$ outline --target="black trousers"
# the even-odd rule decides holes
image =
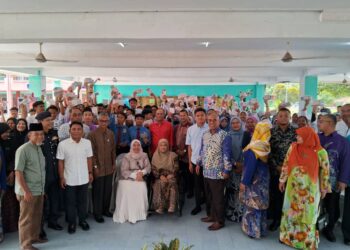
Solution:
[[[272,177],[271,175],[270,184],[270,210],[271,216],[274,222],[280,222],[281,220],[282,214],[282,210],[284,198],[284,193],[280,192],[279,187],[279,175],[273,175]]]
[[[113,174],[105,176],[99,177],[93,180],[92,189],[93,209],[95,217],[96,216],[101,216],[109,212],[110,203],[112,191],[112,184]]]
[[[323,204],[325,209],[328,216],[328,223],[326,227],[327,230],[333,231],[334,228],[340,216],[340,204],[339,206],[340,198],[340,193],[338,192],[331,192],[333,193],[328,193],[324,199]]]
[[[192,163],[193,165],[194,171],[193,175],[194,179],[194,192],[196,207],[201,207],[202,202],[205,198],[204,184],[203,171],[202,166],[200,169],[200,173],[198,176],[195,172],[195,170],[196,164]],[[208,212],[209,211],[207,207],[207,214]]]
[[[345,240],[350,240],[350,212],[349,214],[350,208],[350,187],[347,187],[345,191],[343,216],[342,221],[342,230],[344,237]]]
[[[181,182],[184,184],[183,191],[189,193],[193,193],[193,177],[189,170],[188,163],[183,161],[179,161],[179,165],[183,180],[185,180]]]
[[[60,216],[60,196],[61,190],[59,186],[59,182],[57,180],[56,182],[52,182],[47,185],[46,188],[46,196],[44,202],[44,218],[51,224],[56,224]]]
[[[214,179],[204,178],[204,185],[206,196],[206,201],[207,209],[209,208],[210,213],[207,215],[210,217],[216,222],[219,222],[220,224],[224,224],[225,220],[224,211],[225,213],[225,199],[224,195],[225,189],[225,180],[221,179]]]
[[[66,209],[66,218],[68,223],[71,224],[76,224],[76,218],[78,215],[79,221],[79,223],[85,221],[87,217],[87,206],[88,188],[88,184],[89,186],[88,182],[87,184],[76,186],[68,186],[68,184],[65,188],[65,197],[66,203],[65,201]]]

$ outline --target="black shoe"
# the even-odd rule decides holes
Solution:
[[[279,228],[280,224],[280,221],[274,221],[270,224],[269,229],[271,231],[275,231]]]
[[[322,231],[322,233],[328,241],[332,242],[336,242],[336,238],[332,230],[327,230],[329,229],[325,228]]]
[[[68,233],[70,234],[74,234],[76,231],[76,225],[74,224],[69,224],[68,227]]]
[[[95,216],[95,218],[96,222],[100,223],[104,223],[104,218],[101,216]]]
[[[83,221],[79,223],[79,226],[83,229],[81,230],[88,231],[90,229],[89,224],[85,221]]]
[[[44,229],[42,229],[39,235],[39,238],[43,240],[48,240],[46,232],[45,233]]]
[[[113,217],[113,214],[111,212],[107,212],[103,214],[105,217],[110,217],[108,218]]]
[[[187,194],[187,198],[190,199],[194,197],[194,193],[193,192],[190,192]]]
[[[350,246],[350,240],[348,239],[344,239],[344,244]]]
[[[201,207],[196,207],[191,211],[191,215],[195,215],[201,212]]]
[[[50,228],[54,230],[59,231],[63,230],[63,227],[60,225],[56,223],[55,224],[51,223],[48,223],[48,228]]]

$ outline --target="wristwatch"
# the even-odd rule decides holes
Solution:
[[[95,169],[97,169],[99,167],[96,165],[92,167]]]

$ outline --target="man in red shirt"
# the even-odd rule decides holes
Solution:
[[[166,139],[169,141],[170,147],[171,149],[173,146],[173,129],[172,124],[165,120],[165,112],[163,109],[159,108],[156,112],[155,121],[151,124],[149,128],[150,130],[152,142],[151,145],[151,152],[153,156],[153,154],[157,148],[159,140],[162,139]]]

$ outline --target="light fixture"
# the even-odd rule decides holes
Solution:
[[[211,43],[208,41],[204,42],[201,42],[201,45],[205,46],[207,49]]]
[[[121,42],[117,42],[119,43],[115,43],[123,48],[125,48],[125,43]]]

